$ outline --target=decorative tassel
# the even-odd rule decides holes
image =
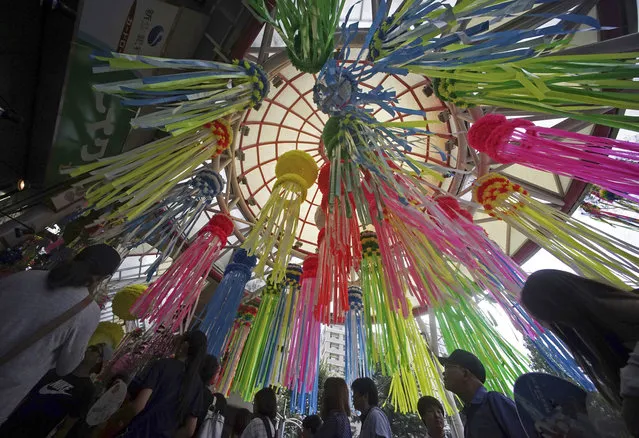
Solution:
[[[515,61],[532,57],[544,52],[563,47],[569,42],[567,38],[557,38],[585,30],[597,30],[601,28],[597,20],[585,15],[570,13],[573,3],[563,11],[555,11],[553,15],[548,14],[546,23],[534,22],[531,26],[523,23],[523,27],[501,31],[492,30],[502,20],[530,11],[537,1],[519,0],[505,2],[489,0],[485,1],[458,2],[453,7],[444,1],[411,1],[404,4],[392,15],[381,23],[372,36],[369,47],[369,57],[382,72],[394,66],[400,67],[427,66],[437,68],[450,68],[476,64],[480,62]],[[576,24],[590,26],[590,28],[577,30]],[[383,2],[378,13],[385,15]],[[550,22],[555,22],[548,26],[539,26]],[[538,17],[542,14],[531,14]]]
[[[199,231],[198,235],[192,243],[173,263],[167,271],[151,284],[144,295],[140,297],[131,310],[131,312],[141,318],[149,319],[152,323],[159,327],[163,326],[172,333],[178,330],[183,321],[189,316],[196,305],[207,278],[222,249],[226,244],[228,236],[233,232],[234,226],[232,221],[226,215],[216,214],[210,220],[206,226]]]
[[[178,184],[167,194],[165,199],[153,205],[135,220],[109,225],[106,231],[94,237],[94,241],[109,242],[116,239],[126,245],[127,251],[144,243],[154,246],[160,250],[160,254],[147,271],[147,281],[150,281],[157,269],[168,257],[177,258],[184,244],[188,238],[201,215],[204,211],[224,189],[224,180],[218,173],[208,168],[199,168],[189,181]]]
[[[251,277],[251,269],[256,265],[256,257],[247,255],[245,250],[239,248],[233,256],[233,261],[227,265],[222,279],[206,306],[200,328],[207,336],[208,342],[208,352],[214,356],[219,357],[234,320],[247,283]]]
[[[473,189],[474,200],[483,205],[488,214],[503,220],[576,271],[579,275],[601,281],[625,290],[631,289],[627,284],[639,285],[639,275],[635,267],[639,264],[639,255],[636,248],[626,242],[591,228],[579,221],[538,201],[531,198],[523,188],[498,174],[490,173],[478,179]]]
[[[639,217],[634,217],[620,214],[609,211],[603,210],[598,206],[592,203],[584,202],[580,206],[583,211],[590,217],[601,221],[613,227],[617,225],[625,228],[632,229],[639,227]]]
[[[275,16],[272,17],[265,0],[249,0],[248,4],[261,21],[265,21],[276,29],[286,45],[288,57],[293,65],[300,71],[308,73],[317,73],[334,51],[334,34],[346,0],[315,0],[311,1],[297,0],[280,0],[275,9]]]
[[[286,387],[285,377],[286,367],[286,358],[288,357],[289,343],[292,338],[293,321],[300,293],[300,280],[302,273],[302,266],[292,263],[287,266],[285,285],[269,330],[269,335],[264,350],[260,351],[261,357],[257,379],[257,387],[262,388],[267,386]]]
[[[260,362],[262,358],[271,334],[270,329],[276,316],[276,309],[278,309],[284,286],[284,283],[274,283],[269,276],[266,285],[262,291],[261,295],[261,299],[254,322],[243,349],[241,355],[232,385],[232,391],[236,392],[241,395],[244,400],[251,400],[257,390],[261,389],[257,382]]]
[[[231,333],[226,342],[221,362],[222,366],[221,370],[218,374],[217,380],[214,385],[218,391],[228,397],[237,369],[238,365],[253,323],[258,310],[258,302],[253,301],[246,304],[240,305]]]
[[[346,380],[349,387],[355,379],[362,377],[370,377],[369,361],[367,353],[367,345],[366,332],[363,326],[364,315],[363,310],[363,304],[362,289],[358,286],[353,285],[348,288],[349,309],[346,313],[345,330],[345,338],[346,364],[345,368]]]
[[[420,394],[433,395],[443,401],[447,412],[452,413],[453,409],[446,400],[437,359],[433,356],[419,330],[413,316],[404,317],[394,310],[385,279],[384,270],[375,233],[365,231],[361,234],[363,251],[361,275],[361,285],[363,293],[366,335],[369,350],[368,355],[370,361],[380,367],[382,374],[393,377],[389,396],[394,407],[403,413],[416,411]]]
[[[269,85],[267,76],[259,66],[248,61],[236,61],[233,65],[211,61],[161,58],[111,52],[99,55],[93,55],[92,59],[105,62],[93,68],[94,73],[124,70],[172,69],[182,71],[177,73],[144,77],[144,78],[93,85],[95,91],[122,97],[123,106],[150,107],[161,108],[144,115],[140,115],[131,120],[131,125],[135,128],[156,128],[177,136],[202,127],[235,112],[239,112],[258,105],[268,93]]]
[[[165,197],[172,189],[206,161],[219,155],[232,143],[232,128],[226,120],[217,120],[203,127],[175,137],[165,137],[114,157],[109,157],[71,169],[61,171],[74,177],[88,173],[92,175],[74,185],[88,187],[85,197],[94,210],[111,208],[110,213],[101,217],[104,222],[115,219],[132,220],[136,218],[158,201]]]
[[[278,158],[275,170],[277,179],[272,192],[267,202],[263,207],[255,224],[242,246],[250,255],[261,254],[254,272],[258,277],[263,276],[265,267],[271,255],[272,249],[277,248],[273,260],[273,268],[272,275],[275,282],[280,281],[285,275],[287,263],[297,236],[297,229],[300,207],[306,198],[307,191],[315,182],[318,172],[316,161],[307,153],[299,150],[293,150],[285,153]]]
[[[319,290],[317,274],[318,270],[318,255],[309,255],[304,259],[299,292],[292,318],[285,377],[285,384],[292,392],[290,408],[292,412],[308,415],[317,411],[318,381],[321,327],[321,318],[316,317],[312,304],[317,302]],[[328,308],[324,309],[328,312]]]
[[[318,277],[319,281],[319,295],[316,306],[318,313],[321,309],[323,317],[322,322],[326,324],[336,324],[343,323],[343,317],[348,307],[348,284],[351,273],[358,271],[361,258],[361,245],[359,237],[359,226],[355,210],[355,204],[351,195],[345,194],[335,199],[333,204],[329,206],[330,186],[330,166],[327,162],[320,170],[318,180],[319,190],[324,194],[320,207],[325,214],[325,226],[320,232],[318,237],[319,257]],[[328,310],[332,303],[332,315]]]
[[[586,182],[594,183],[618,195],[639,201],[639,144],[601,137],[587,135],[556,129],[535,126],[532,122],[524,119],[510,119],[498,114],[491,114],[483,117],[473,124],[468,134],[468,141],[473,148],[485,153],[497,162],[506,164],[515,163],[542,170],[579,179]]]
[[[628,53],[575,55],[550,55],[501,64],[480,64],[476,67],[466,67],[462,69],[448,70],[437,68],[411,68],[413,72],[436,78],[432,89],[441,100],[463,107],[485,105],[555,115],[607,126],[635,131],[639,130],[639,117],[613,114],[592,114],[584,111],[599,109],[603,106],[624,109],[639,109],[639,98],[635,92],[637,85],[633,79],[638,75],[639,67],[636,63],[639,52]]]

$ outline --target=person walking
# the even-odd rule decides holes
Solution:
[[[20,402],[46,373],[54,367],[58,376],[65,376],[75,370],[82,360],[90,337],[99,323],[100,309],[88,292],[100,281],[114,273],[120,263],[120,256],[116,250],[104,243],[85,248],[72,260],[60,263],[49,271],[31,270],[17,273],[0,280],[0,379],[0,424],[2,424]]]
[[[66,376],[59,376],[54,369],[50,370],[35,386],[26,398],[0,428],[0,437],[5,438],[17,437],[44,438],[48,437],[53,430],[57,428],[55,437],[64,437],[79,419],[84,417],[89,408],[95,392],[95,387],[90,377],[91,373],[100,373],[102,367],[112,356],[112,349],[107,344],[96,344],[88,347],[80,364],[73,372]]]
[[[418,401],[417,409],[421,419],[427,430],[427,434],[426,438],[446,438],[445,431],[445,418],[443,406],[439,400],[431,396],[423,396]]]
[[[519,419],[514,401],[500,393],[487,390],[484,385],[486,378],[486,371],[480,360],[473,354],[467,351],[459,349],[452,352],[448,358],[440,358],[441,363],[445,366],[443,376],[445,388],[458,396],[465,405],[461,415],[465,418],[464,425],[464,438],[527,438]]]
[[[243,432],[240,438],[276,438],[277,405],[276,394],[271,388],[263,388],[255,394],[253,413],[256,417],[251,421]]]
[[[116,436],[124,438],[188,438],[194,435],[198,417],[202,409],[202,382],[200,374],[203,360],[206,354],[207,341],[205,333],[196,330],[187,333],[183,336],[174,358],[161,359],[153,363],[135,385],[137,394],[111,418],[103,436]],[[127,420],[133,416],[128,425]]]
[[[359,436],[362,438],[392,438],[392,433],[388,419],[382,410],[378,407],[379,401],[378,390],[373,380],[367,377],[355,379],[351,385],[353,405],[355,409],[361,413],[362,428]]]
[[[334,377],[330,377],[325,380],[323,391],[322,403],[320,413],[323,423],[317,432],[314,438],[352,438],[351,429],[349,419],[350,413],[348,387],[344,379]]]

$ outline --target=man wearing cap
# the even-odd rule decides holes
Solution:
[[[472,353],[459,349],[452,352],[449,357],[440,359],[445,369],[443,374],[445,388],[457,395],[464,403],[462,414],[464,418],[465,438],[528,438],[522,427],[513,401],[498,392],[488,391],[484,386],[486,378],[486,371],[480,360]]]
[[[64,437],[78,419],[84,417],[94,396],[95,387],[90,377],[92,373],[100,373],[103,365],[109,361],[113,353],[112,348],[106,344],[96,344],[88,347],[80,364],[71,374],[63,377],[59,376],[54,369],[50,370],[37,384],[22,403],[0,428],[0,437],[16,437],[43,438],[48,437],[53,430],[57,428],[57,432],[54,436]]]

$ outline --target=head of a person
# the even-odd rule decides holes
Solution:
[[[312,438],[317,432],[322,424],[322,418],[318,415],[309,415],[303,419],[302,424],[301,438]]]
[[[348,386],[344,379],[335,377],[330,377],[325,380],[323,391],[323,394],[321,410],[321,415],[322,419],[326,420],[332,411],[344,412],[348,417],[351,415],[349,403],[349,393]]]
[[[202,364],[205,358],[206,352],[207,340],[206,336],[202,331],[196,330],[192,330],[181,336],[175,357],[182,360],[191,359],[197,356],[201,355],[200,364]]]
[[[377,388],[373,380],[367,377],[359,378],[353,381],[351,385],[353,405],[356,410],[360,412],[366,412],[373,406],[377,406],[379,403],[378,393]]]
[[[211,355],[206,355],[202,362],[202,367],[200,373],[202,380],[205,385],[209,385],[214,377],[217,373],[219,369],[219,363],[216,357]]]
[[[215,400],[214,403],[214,412],[218,413],[222,415],[225,415],[226,408],[227,406],[227,402],[226,398],[223,394],[219,393],[214,393],[213,396]]]
[[[431,396],[423,396],[418,400],[418,404],[417,406],[419,414],[423,423],[429,432],[429,435],[434,438],[444,436],[443,434],[445,422],[444,421],[444,410],[443,406],[439,400]]]
[[[273,389],[269,388],[263,388],[256,393],[254,399],[254,414],[276,420],[277,414],[277,404],[276,395]]]
[[[235,436],[241,436],[244,431],[250,422],[253,416],[251,412],[247,408],[243,408],[238,410],[236,414],[233,422],[232,431]]]
[[[452,352],[449,357],[439,359],[444,366],[443,380],[446,389],[458,395],[466,394],[470,391],[477,388],[485,383],[486,377],[486,372],[484,366],[477,356],[465,350],[457,349]]]
[[[88,247],[79,252],[72,260],[65,261],[57,265],[50,270],[47,276],[47,287],[52,290],[64,287],[90,287],[108,277],[114,273],[120,264],[121,259],[119,254],[115,249],[108,245],[104,244],[97,244]]]
[[[109,362],[113,355],[113,349],[107,343],[99,343],[87,347],[82,363],[91,373],[97,374],[101,373],[105,365]]]
[[[185,361],[186,368],[179,394],[178,403],[177,418],[182,423],[186,418],[191,400],[202,386],[202,382],[200,374],[204,358],[206,354],[207,340],[206,335],[197,329],[186,333],[182,338],[176,354],[176,359]]]

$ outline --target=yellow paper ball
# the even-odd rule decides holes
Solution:
[[[290,174],[299,176],[304,182],[306,186],[303,188],[307,189],[311,187],[315,182],[317,178],[319,169],[314,159],[306,152],[298,150],[291,150],[280,156],[277,161],[275,171],[277,178],[280,178],[285,175]]]
[[[100,323],[91,337],[88,344],[89,346],[104,343],[108,344],[115,350],[125,335],[123,327],[119,324],[112,322],[104,322],[100,322]]]
[[[125,287],[116,293],[112,302],[112,310],[114,315],[125,321],[130,321],[138,318],[134,315],[129,311],[135,302],[146,290],[148,286],[141,284],[133,284]]]

